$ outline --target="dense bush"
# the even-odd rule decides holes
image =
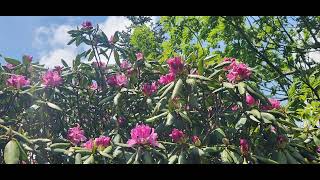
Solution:
[[[92,47],[75,58],[72,65],[62,60],[62,65],[49,70],[28,56],[23,56],[21,61],[4,57],[7,64],[1,68],[0,97],[0,163],[41,164],[45,163],[82,164],[92,164],[97,163],[106,164],[149,164],[234,163],[238,164],[281,163],[318,163],[320,150],[319,129],[315,127],[307,129],[297,126],[294,119],[289,118],[290,109],[280,106],[280,101],[273,98],[267,98],[259,89],[257,85],[260,81],[254,69],[234,58],[222,58],[214,56],[202,56],[195,53],[173,55],[164,62],[152,59],[154,55],[146,57],[141,52],[123,45],[122,33],[117,32],[109,39],[98,27],[94,28],[90,22],[85,22],[80,29],[68,31],[72,38],[68,44],[74,43],[78,46],[83,43]],[[100,58],[106,58],[108,63],[113,53],[116,64],[103,63]],[[137,37],[132,39],[133,44],[140,42]]]

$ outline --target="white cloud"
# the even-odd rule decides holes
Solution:
[[[83,52],[85,50],[89,47],[85,45],[77,47],[74,45],[66,45],[71,39],[70,35],[67,32],[72,29],[76,29],[76,26],[65,24],[61,25],[43,26],[36,29],[34,33],[34,38],[32,45],[34,48],[39,49],[39,55],[40,63],[46,66],[51,68],[57,65],[61,65],[61,59],[63,59],[71,66],[73,60],[79,52]],[[126,27],[130,25],[130,21],[126,18],[122,16],[109,16],[103,23],[98,23],[102,31],[109,37],[117,31],[121,31],[126,29]],[[111,55],[110,63],[115,63],[113,55]],[[105,58],[101,57],[101,60],[105,62],[107,61]],[[93,24],[97,24],[94,21]]]

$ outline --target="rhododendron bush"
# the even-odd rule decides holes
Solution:
[[[1,69],[0,94],[0,163],[13,164],[130,164],[226,164],[233,163],[240,164],[319,163],[319,148],[318,129],[301,129],[288,115],[288,109],[280,104],[280,101],[273,97],[267,97],[259,89],[257,76],[254,67],[250,67],[240,59],[228,57],[224,58],[200,55],[196,53],[186,54],[173,53],[166,61],[159,61],[145,55],[137,49],[123,45],[124,39],[121,33],[117,32],[109,38],[97,27],[90,22],[84,22],[80,28],[68,32],[72,39],[68,44],[87,44],[90,48],[76,57],[70,65],[61,59],[61,66],[49,69],[38,63],[30,56],[25,56],[20,60],[3,57],[7,64],[3,64]],[[114,59],[116,63],[111,65],[110,59]]]

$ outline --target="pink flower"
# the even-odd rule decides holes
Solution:
[[[146,96],[150,96],[155,93],[157,92],[157,86],[155,82],[151,83],[153,84],[149,84],[147,83],[143,84],[142,91],[145,95]]]
[[[11,70],[16,66],[13,64],[7,63],[5,66],[7,69]]]
[[[240,151],[242,155],[247,156],[249,152],[249,144],[247,140],[245,139],[240,139]]]
[[[8,79],[7,80],[7,85],[10,86],[14,87],[18,89],[21,89],[19,88],[24,87],[30,84],[30,82],[25,76],[21,75],[10,75],[12,76]]]
[[[126,120],[123,116],[121,116],[117,118],[117,122],[119,126],[125,125],[124,124]]]
[[[108,40],[110,44],[113,44],[114,36],[112,34],[109,40]]]
[[[102,136],[98,138],[95,138],[95,143],[98,148],[104,148],[109,146],[110,144],[111,139],[110,137]]]
[[[196,146],[200,146],[201,144],[201,142],[198,136],[192,136],[192,141]]]
[[[172,73],[171,73],[161,76],[158,82],[159,82],[159,84],[165,85],[175,80],[175,75]]]
[[[271,125],[270,131],[274,133],[278,132],[277,131],[276,127],[272,126]]]
[[[254,98],[250,95],[247,95],[246,98],[246,102],[249,106],[253,106],[256,102]]]
[[[239,108],[239,106],[237,105],[235,105],[231,107],[232,112],[233,111],[237,111]]]
[[[129,61],[125,60],[123,60],[120,65],[120,68],[124,70],[127,70],[131,68],[131,63],[130,65]]]
[[[154,132],[154,128],[151,128],[147,125],[142,124],[140,125],[137,124],[135,128],[131,130],[131,139],[128,140],[127,144],[131,147],[136,144],[141,145],[149,144],[153,146],[158,146],[157,137],[157,133]]]
[[[226,58],[222,61],[225,62],[230,62],[232,63],[227,66],[223,68],[226,72],[227,71],[233,68],[237,63],[236,64],[236,59],[234,58]]]
[[[43,84],[47,87],[55,87],[61,84],[62,84],[63,79],[61,77],[57,71],[47,71],[42,77]]]
[[[320,146],[317,147],[317,152],[320,153]]]
[[[106,64],[104,62],[100,61],[96,62],[93,62],[92,64],[95,68],[99,68],[100,67],[102,69],[106,69]]]
[[[226,77],[227,77],[228,81],[233,83],[238,82],[242,80],[247,79],[251,76],[252,73],[248,66],[242,63],[238,63],[234,60],[230,59],[232,60],[227,60],[233,63],[223,69],[226,71],[230,71],[229,72]]]
[[[93,90],[97,90],[101,88],[98,88],[98,86],[97,82],[92,82],[91,86],[90,84],[90,89]]]
[[[138,53],[136,53],[136,57],[138,61],[143,59],[144,58],[142,53],[140,52]]]
[[[77,144],[81,142],[86,141],[87,139],[84,135],[84,131],[81,129],[79,124],[77,124],[77,126],[73,128],[70,128],[68,131],[68,138],[72,143]]]
[[[86,142],[82,144],[82,148],[83,147],[89,150],[92,150],[94,146],[94,142],[93,139],[91,139]]]
[[[23,58],[24,59],[26,59],[30,64],[32,62],[33,56],[28,55],[24,55]]]
[[[184,65],[182,60],[181,57],[173,57],[175,58],[171,58],[167,60],[168,66],[169,64],[170,73],[176,74],[180,73],[183,69]]]
[[[126,86],[128,83],[127,77],[123,74],[115,74],[117,75],[113,75],[107,78],[107,82],[110,86],[121,87]]]
[[[185,136],[183,132],[182,131],[175,128],[174,128],[169,136],[172,138],[173,142],[180,143],[184,140],[184,136]]]
[[[279,148],[285,148],[288,141],[288,139],[283,135],[278,135],[276,141],[277,139],[277,144]]]
[[[276,100],[278,99],[272,99],[270,98],[268,99],[271,105],[261,106],[262,111],[263,110],[267,110],[278,109],[282,106],[280,106],[280,101]]]
[[[53,70],[54,71],[58,72],[60,75],[62,71],[62,67],[60,66],[55,66]]]
[[[91,22],[89,21],[84,21],[82,24],[82,28],[85,29],[92,29],[93,27]]]

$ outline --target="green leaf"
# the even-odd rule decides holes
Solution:
[[[283,151],[286,157],[289,164],[302,164],[296,160],[288,151],[289,150],[284,149]]]
[[[260,122],[255,116],[251,115],[249,115],[249,118],[254,121],[260,123]]]
[[[65,149],[69,147],[70,147],[71,144],[69,143],[56,143],[52,144],[49,146],[51,149],[60,148]]]
[[[94,58],[95,54],[95,52],[93,51],[91,51],[89,56],[88,59],[89,62]]]
[[[194,78],[206,81],[211,81],[211,79],[200,75],[189,74],[188,77],[193,78]]]
[[[75,155],[75,164],[82,164],[81,155],[82,154],[78,153]]]
[[[119,55],[117,51],[115,49],[114,53],[114,57],[115,61],[120,68],[120,63],[121,65]]]
[[[20,153],[19,145],[18,145],[16,140],[12,139],[14,140],[9,141],[6,145],[4,151],[4,160],[6,164],[17,164],[19,163]]]
[[[174,115],[173,117],[172,113],[168,113],[167,116],[166,126],[169,126],[173,124],[174,120]]]
[[[238,129],[245,125],[245,124],[247,120],[247,118],[240,118],[240,120],[236,123],[235,128]]]
[[[223,82],[223,87],[231,89],[234,89],[234,85],[230,83],[227,82]]]
[[[63,111],[60,107],[50,102],[46,102],[46,103],[49,107],[59,111]]]
[[[150,123],[153,122],[158,119],[162,117],[163,116],[167,115],[169,112],[166,112],[162,113],[156,116],[146,119],[146,122]]]
[[[71,45],[75,40],[76,42],[76,38],[72,38],[67,44],[67,45]]]
[[[99,152],[101,155],[110,159],[112,159],[114,158],[110,155],[102,151],[99,151]]]
[[[61,59],[62,64],[66,67],[69,67],[65,60]]]
[[[186,113],[180,112],[179,113],[183,120],[184,119],[185,120],[191,124],[192,124],[192,122],[190,118],[188,117]]]
[[[169,160],[168,164],[173,164],[177,161],[178,157],[177,155],[174,155],[170,157]]]
[[[257,109],[253,109],[250,111],[246,111],[249,113],[253,115],[259,119],[261,119],[261,115],[260,111],[257,110]]]
[[[320,146],[320,142],[319,138],[317,138],[314,134],[313,136],[313,140],[317,146]]]
[[[262,162],[268,164],[279,164],[279,163],[271,159],[265,158],[260,156],[254,155],[252,156],[255,157]]]
[[[198,71],[199,75],[203,75],[204,71],[204,61],[202,57],[200,60],[199,58],[198,65]]]
[[[261,116],[264,121],[264,123],[271,123],[276,121],[276,119],[272,114],[264,112],[261,112]]]
[[[178,159],[178,164],[187,164],[186,153],[185,151],[182,151],[179,156]]]
[[[287,159],[284,153],[280,150],[281,151],[276,152],[276,161],[280,164],[287,164]]]
[[[174,86],[174,82],[171,82],[171,83],[163,93],[160,97],[160,99],[161,99],[166,96],[166,95]]]
[[[154,161],[151,155],[148,151],[145,151],[143,155],[143,160],[144,164],[154,164]]]
[[[218,128],[214,130],[216,132],[220,134],[224,137],[226,137],[226,135],[222,129],[220,128]]]
[[[182,90],[183,86],[183,82],[182,79],[179,79],[176,84],[173,91],[171,98],[172,99],[173,99],[179,95]]]
[[[94,164],[95,163],[94,156],[93,155],[89,155],[91,156],[82,163],[85,164]]]
[[[237,85],[239,93],[242,95],[244,95],[246,93],[246,89],[244,88],[246,88],[246,84],[242,82],[241,82]]]
[[[8,63],[15,65],[20,65],[21,64],[19,60],[14,59],[6,57],[4,57],[5,61]]]
[[[117,106],[119,105],[120,97],[121,97],[121,93],[120,92],[118,93],[117,94],[114,98],[114,105]]]

